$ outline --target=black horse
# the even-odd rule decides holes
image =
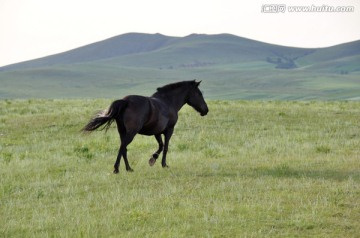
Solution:
[[[114,173],[119,173],[119,165],[122,156],[124,159],[127,171],[133,171],[128,163],[127,154],[127,146],[130,144],[137,133],[144,135],[154,135],[159,145],[158,149],[152,156],[149,161],[150,166],[154,165],[161,152],[163,152],[162,163],[162,167],[168,167],[166,163],[166,157],[168,149],[169,141],[173,133],[175,125],[178,119],[178,111],[186,104],[190,105],[203,116],[207,114],[209,110],[201,92],[198,88],[201,82],[194,81],[186,81],[170,84],[157,89],[157,92],[150,97],[138,96],[136,95],[128,96],[120,100],[114,101],[109,108],[91,120],[82,130],[85,131],[93,131],[101,127],[107,130],[115,119],[116,121],[121,143],[117,158],[114,167]],[[162,140],[162,134],[164,135],[165,143]]]

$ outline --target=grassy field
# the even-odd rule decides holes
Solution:
[[[188,107],[184,107],[170,145],[168,156],[169,169],[162,169],[159,162],[153,167],[149,167],[148,160],[157,147],[155,139],[151,137],[137,136],[129,148],[129,161],[135,172],[127,173],[122,162],[119,175],[112,174],[112,167],[117,153],[119,141],[117,133],[113,127],[107,134],[100,132],[89,135],[80,134],[79,130],[95,112],[108,106],[112,100],[107,99],[87,100],[1,100],[0,106],[0,237],[357,237],[360,233],[360,102],[315,102],[209,101],[209,115],[203,118]]]
[[[54,99],[61,98],[115,98],[131,94],[152,95],[158,87],[171,83],[179,81],[196,79],[205,81],[201,89],[205,91],[207,99],[218,100],[251,100],[255,99],[260,100],[359,100],[360,90],[359,73],[351,73],[342,75],[337,73],[321,72],[305,69],[284,70],[271,68],[270,64],[258,61],[247,63],[185,69],[166,69],[132,68],[95,64],[79,64],[55,67],[48,69],[36,69],[21,71],[0,72],[0,100],[19,98],[25,99],[32,98]]]

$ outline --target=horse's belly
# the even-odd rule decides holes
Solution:
[[[163,133],[167,126],[168,120],[164,118],[157,118],[157,120],[151,123],[148,123],[143,126],[139,132],[139,134],[146,135],[155,135]]]
[[[165,129],[166,128],[158,127],[143,127],[139,132],[139,134],[146,135],[154,135],[161,134]]]

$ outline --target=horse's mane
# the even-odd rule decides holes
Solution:
[[[157,88],[157,92],[159,93],[163,93],[174,90],[180,87],[193,85],[195,84],[195,80],[191,81],[185,81],[169,84],[162,87]]]

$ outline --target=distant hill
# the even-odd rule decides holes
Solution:
[[[201,79],[205,82],[203,86],[208,98],[217,99],[357,99],[360,95],[360,40],[327,48],[311,49],[288,47],[269,44],[228,34],[210,35],[194,34],[184,37],[172,37],[156,34],[128,33],[55,55],[11,65],[0,68],[0,98],[27,98],[38,97],[42,98],[81,97],[119,97],[133,93],[150,94],[160,85],[180,80],[187,80],[195,78]]]

